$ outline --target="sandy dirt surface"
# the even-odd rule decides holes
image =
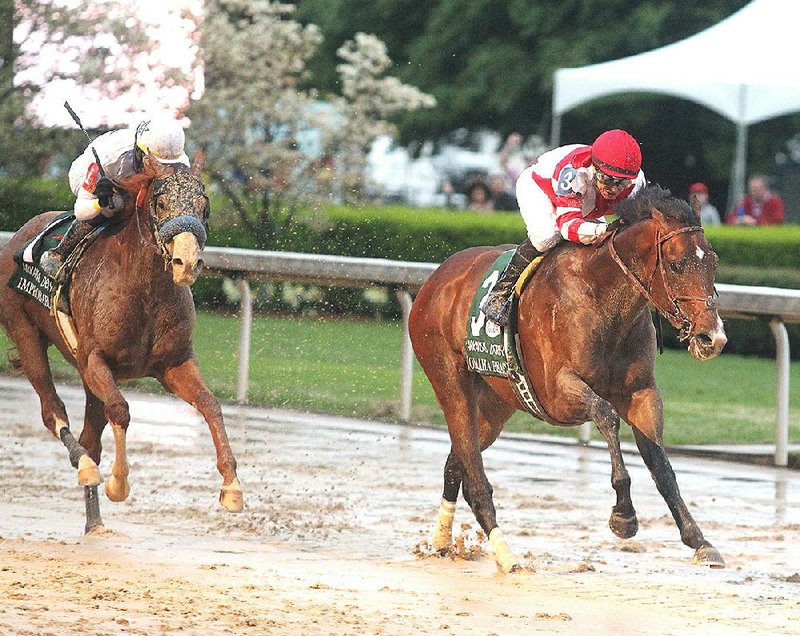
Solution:
[[[478,544],[474,517],[461,500],[455,518],[467,545],[479,551],[472,560],[414,556],[414,547],[431,535],[441,492],[441,474],[449,443],[444,431],[227,406],[226,419],[247,501],[244,513],[229,515],[216,503],[220,483],[208,430],[194,410],[174,400],[128,392],[133,420],[129,433],[131,497],[117,505],[100,496],[107,533],[83,537],[83,498],[64,448],[41,427],[36,396],[22,380],[0,379],[0,634],[433,634],[528,634],[532,633],[703,634],[800,633],[800,473],[690,458],[672,458],[681,489],[703,531],[727,559],[728,569],[711,571],[694,565],[639,456],[626,454],[641,528],[635,540],[617,540],[606,525],[613,500],[607,454],[600,449],[503,437],[484,456],[500,519],[512,547],[534,570],[518,575],[499,574],[486,542]],[[61,392],[77,430],[82,417],[82,391],[65,387]],[[107,433],[101,472],[109,474],[114,437]]]

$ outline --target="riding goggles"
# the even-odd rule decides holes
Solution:
[[[595,167],[595,178],[597,185],[605,189],[622,190],[630,186],[633,182],[632,178],[615,177],[608,175]]]

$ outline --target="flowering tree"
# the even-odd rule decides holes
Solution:
[[[0,0],[0,144],[4,149],[1,166],[8,171],[29,175],[65,136],[59,126],[69,131],[75,126],[61,104],[67,99],[82,116],[85,125],[92,128],[120,126],[130,122],[138,113],[168,109],[178,115],[187,110],[191,93],[202,89],[202,73],[198,61],[196,24],[202,11],[202,0],[186,0],[166,4],[157,14],[134,0],[96,0],[91,3],[78,3],[73,0]]]
[[[241,226],[256,238],[260,248],[274,248],[276,239],[294,220],[299,210],[310,210],[327,200],[351,199],[359,194],[366,154],[373,138],[391,127],[385,118],[399,111],[433,104],[433,99],[391,77],[379,77],[391,66],[384,47],[375,37],[362,35],[344,45],[339,53],[344,61],[338,68],[342,78],[342,95],[320,101],[305,67],[321,43],[320,32],[314,25],[303,25],[291,19],[292,5],[254,0],[208,0],[201,38],[206,87],[203,97],[192,107],[190,138],[206,149],[206,163],[214,184],[230,198]]]

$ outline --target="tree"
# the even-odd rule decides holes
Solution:
[[[201,42],[205,68],[206,92],[191,110],[193,140],[206,149],[206,160],[213,183],[230,198],[241,226],[256,239],[260,248],[274,248],[280,235],[286,232],[300,212],[332,199],[343,200],[359,195],[363,173],[361,167],[372,139],[390,126],[384,118],[396,112],[433,103],[429,97],[391,77],[381,77],[391,65],[383,46],[376,38],[360,34],[339,49],[343,62],[338,67],[343,93],[321,103],[307,73],[307,64],[322,41],[318,28],[312,24],[303,25],[291,19],[293,7],[283,3],[248,0],[208,0]]]
[[[402,142],[446,138],[456,129],[491,129],[504,135],[515,131],[549,138],[553,73],[559,67],[584,65],[628,56],[675,42],[708,28],[747,4],[750,0],[644,0],[634,3],[624,0],[565,0],[558,2],[519,0],[442,0],[438,2],[416,2],[412,0],[304,0],[298,3],[299,20],[317,23],[325,39],[317,59],[309,66],[319,79],[319,90],[336,90],[336,79],[329,70],[335,65],[335,44],[359,31],[374,33],[387,42],[389,54],[398,61],[399,77],[436,96],[439,107],[406,113],[399,121]],[[645,143],[647,175],[683,194],[688,183],[701,179],[709,181],[718,199],[725,193],[735,134],[732,124],[710,111],[683,100],[632,94],[604,102],[597,101],[568,113],[562,120],[562,140],[588,143],[606,127],[629,127]],[[751,162],[762,170],[796,128],[797,117],[754,126],[750,137]],[[756,148],[770,148],[759,160]]]

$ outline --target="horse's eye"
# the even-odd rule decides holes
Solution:
[[[679,261],[674,261],[669,263],[668,268],[674,273],[683,273],[685,269],[683,262]]]

